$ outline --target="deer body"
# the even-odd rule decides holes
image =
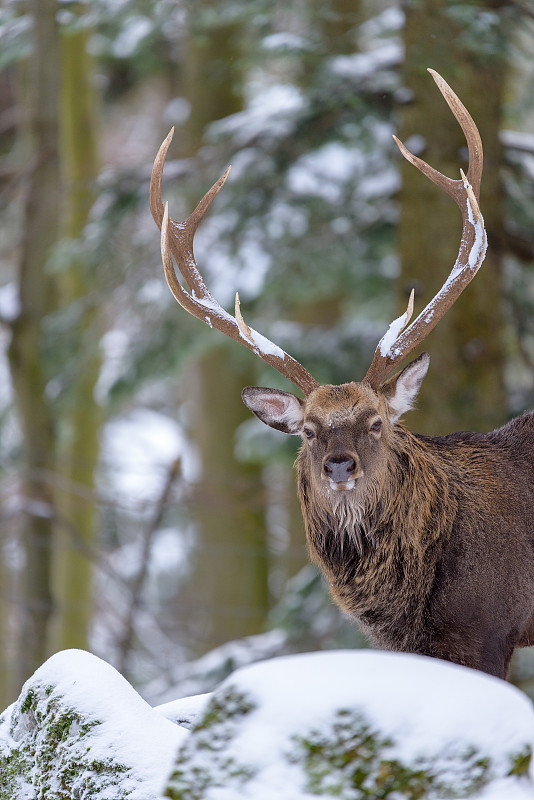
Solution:
[[[531,509],[534,492],[534,414],[528,414],[489,434],[458,433],[443,437],[418,436],[395,423],[388,432],[387,455],[382,462],[379,483],[358,494],[358,489],[335,490],[314,481],[314,463],[306,440],[297,459],[298,487],[310,556],[324,572],[334,599],[381,647],[439,657],[504,677],[514,647],[534,643],[534,516]]]
[[[442,175],[396,140],[403,156],[457,203],[463,222],[458,258],[442,288],[412,323],[413,291],[406,312],[391,324],[379,343],[363,381],[322,387],[300,363],[244,323],[237,294],[234,317],[224,310],[210,294],[194,260],[193,243],[194,233],[226,179],[228,170],[211,188],[185,222],[171,220],[161,198],[162,171],[172,132],[162,145],[154,163],[150,194],[151,213],[161,230],[161,250],[166,279],[176,300],[185,310],[249,348],[299,387],[306,398],[267,388],[249,387],[243,390],[243,401],[264,423],[283,432],[302,436],[303,442],[297,461],[298,487],[310,555],[326,575],[334,600],[384,647],[439,657],[504,677],[514,648],[534,640],[534,415],[528,414],[489,434],[457,433],[443,437],[428,437],[410,433],[398,421],[412,406],[430,363],[425,352],[396,375],[388,377],[427,336],[479,270],[485,256],[486,236],[478,202],[482,169],[482,144],[474,120],[442,77],[429,70],[465,134],[469,153],[469,171],[457,181]],[[189,290],[177,278],[173,258]]]

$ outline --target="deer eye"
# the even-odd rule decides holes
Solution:
[[[309,440],[313,439],[315,435],[313,430],[312,429],[308,427],[304,427],[303,430],[304,436]]]
[[[381,431],[382,425],[382,420],[378,419],[370,426],[370,431],[374,433],[378,433]]]

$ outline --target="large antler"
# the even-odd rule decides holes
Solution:
[[[153,218],[161,231],[161,253],[166,277],[170,290],[179,304],[189,313],[249,348],[296,385],[307,395],[320,385],[298,362],[276,345],[247,325],[244,321],[240,311],[238,294],[235,303],[235,318],[226,312],[209,292],[196,265],[193,249],[194,234],[216,196],[224,184],[229,172],[229,168],[206,194],[189,217],[184,222],[176,222],[169,217],[167,205],[163,208],[161,190],[163,169],[167,152],[172,139],[174,128],[160,147],[153,166],[150,188],[150,206]],[[173,255],[190,292],[185,290],[178,279],[173,265]]]
[[[403,156],[454,199],[462,212],[463,226],[459,253],[455,264],[443,286],[412,324],[406,328],[413,312],[413,291],[406,312],[391,324],[377,346],[372,363],[364,380],[376,389],[401,361],[421,343],[452,305],[479,269],[483,261],[487,245],[483,219],[478,206],[483,162],[482,142],[475,123],[457,96],[438,73],[428,69],[463,131],[468,144],[469,162],[467,176],[461,171],[461,180],[453,180],[443,175],[414,155],[394,136],[396,142]]]

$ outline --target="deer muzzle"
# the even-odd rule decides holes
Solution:
[[[360,469],[358,458],[349,454],[344,453],[337,455],[327,455],[323,462],[323,477],[329,481],[331,488],[338,490],[350,489],[354,487],[356,479],[362,476],[364,472]]]

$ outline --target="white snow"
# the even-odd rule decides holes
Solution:
[[[163,113],[163,119],[170,125],[180,126],[186,123],[191,114],[192,106],[190,100],[184,97],[175,97],[168,103]]]
[[[296,195],[308,197],[312,195],[321,197],[330,202],[335,203],[340,201],[345,186],[349,180],[356,181],[363,173],[366,165],[365,154],[353,145],[348,145],[338,142],[330,142],[315,150],[300,157],[289,169],[287,175],[287,185],[289,190]]]
[[[271,762],[270,745],[275,750],[280,728],[297,732],[328,722],[332,711],[357,705],[368,713],[371,723],[396,738],[398,757],[409,760],[445,750],[462,740],[478,747],[501,764],[505,752],[521,751],[525,741],[531,741],[534,734],[534,712],[529,701],[522,693],[500,680],[481,673],[444,662],[407,654],[368,651],[350,652],[336,651],[283,657],[248,667],[230,677],[226,682],[258,699],[263,733],[260,737],[244,727],[237,746],[243,756],[258,764]],[[257,718],[253,726],[258,731],[261,720]],[[270,731],[275,737],[270,743],[266,737]]]
[[[20,297],[18,288],[15,282],[13,281],[0,286],[0,317],[4,320],[11,322],[15,321],[20,312],[21,308]]]
[[[532,775],[519,777],[509,774],[516,758],[527,753],[534,743],[534,712],[530,700],[514,687],[499,679],[449,663],[414,655],[373,651],[336,651],[285,656],[243,667],[226,679],[213,694],[220,706],[231,693],[250,703],[250,710],[221,720],[219,729],[204,726],[190,734],[185,728],[194,726],[208,707],[211,695],[189,696],[152,709],[112,667],[87,652],[73,650],[55,654],[28,680],[18,702],[3,713],[0,725],[0,752],[6,755],[22,743],[40,723],[38,714],[16,712],[31,687],[51,708],[56,703],[81,715],[82,720],[95,723],[82,739],[83,759],[87,751],[90,763],[112,761],[129,767],[120,777],[121,797],[127,795],[135,800],[159,797],[179,752],[183,754],[180,768],[186,780],[232,764],[245,767],[243,780],[207,783],[201,795],[204,800],[270,800],[278,796],[287,800],[311,800],[298,743],[319,737],[323,743],[332,742],[341,713],[364,721],[377,746],[385,749],[385,757],[377,750],[375,772],[382,763],[396,762],[406,768],[427,769],[443,783],[459,788],[471,781],[479,759],[489,759],[488,785],[471,796],[477,800],[525,800],[534,796]],[[60,747],[62,758],[65,747],[74,749],[81,744],[76,730],[70,730]],[[338,765],[325,761],[335,773],[333,780],[344,779]],[[107,788],[100,796],[113,800]],[[35,797],[30,788],[24,797]]]
[[[310,42],[304,37],[288,32],[279,32],[267,36],[263,39],[261,44],[264,49],[272,51],[277,50],[290,50],[295,51],[302,50],[306,50],[310,48]]]
[[[382,356],[385,357],[390,356],[394,345],[397,339],[404,327],[406,315],[406,312],[402,316],[397,318],[391,322],[386,332],[379,342],[378,347]]]
[[[160,528],[153,540],[150,555],[150,563],[153,573],[161,579],[168,575],[172,576],[173,581],[177,581],[184,571],[190,568],[191,552],[193,548],[191,541],[192,535],[185,526],[178,531],[176,528]]]
[[[393,6],[379,13],[379,14],[363,23],[360,28],[360,35],[363,41],[371,43],[375,46],[383,46],[383,42],[379,39],[384,35],[391,35],[392,32],[398,31],[402,31],[405,23],[405,15],[401,8]]]
[[[139,15],[129,17],[118,34],[113,41],[112,52],[116,58],[127,58],[133,55],[139,44],[154,30],[154,23],[147,17]]]
[[[106,467],[106,476],[101,489],[106,493],[111,490],[115,502],[138,506],[153,502],[160,496],[171,463],[184,452],[185,442],[178,424],[166,415],[147,409],[137,408],[119,419],[112,420],[106,424],[102,439],[102,460]]]
[[[211,692],[183,698],[159,705],[154,707],[154,710],[170,721],[188,728],[192,727],[203,713],[208,702],[211,697]]]
[[[309,230],[309,221],[310,213],[309,208],[292,205],[283,201],[279,201],[270,208],[265,218],[267,234],[270,240],[274,240],[279,239],[286,235],[297,238],[302,237]],[[256,291],[256,295],[259,294],[259,285]]]
[[[412,153],[417,156],[421,156],[425,150],[427,146],[427,142],[426,137],[420,134],[413,134],[408,137],[404,143],[406,148]]]
[[[407,311],[391,322],[387,331],[378,343],[378,347],[382,356],[386,357],[391,355],[394,345],[405,326],[407,325],[408,313]]]
[[[148,705],[116,670],[105,662],[85,651],[67,650],[52,656],[27,682],[21,694],[23,699],[30,687],[46,696],[47,702],[53,707],[54,703],[79,713],[83,720],[96,723],[82,739],[80,754],[94,762],[107,762],[111,759],[130,768],[121,777],[122,796],[128,795],[133,800],[144,800],[158,796],[170,771],[178,749],[189,735],[185,729],[173,724]],[[29,732],[27,714],[19,714],[17,724],[10,733],[11,713],[5,713],[3,723],[0,727],[0,749],[5,750],[22,743]],[[77,731],[71,730],[66,740],[62,740],[61,749],[80,747]],[[59,786],[50,786],[50,796],[55,795],[54,790],[60,790]],[[99,797],[113,798],[106,790]],[[79,779],[83,788],[85,780],[83,773]],[[8,711],[14,712],[18,704],[14,704]]]
[[[294,125],[293,118],[306,107],[307,102],[301,91],[295,86],[290,84],[278,83],[266,87],[263,83],[251,82],[246,91],[250,99],[246,109],[214,123],[209,127],[216,136],[222,134],[231,134],[237,147],[242,147],[259,137],[265,136],[271,139],[288,135],[292,132]]]
[[[124,368],[125,357],[130,343],[130,337],[126,331],[116,328],[108,331],[103,335],[100,341],[100,346],[102,354],[102,364],[97,382],[94,389],[94,396],[96,400],[100,405],[104,406],[108,399],[108,394],[110,389],[121,374]],[[161,281],[157,282],[161,285]]]
[[[508,130],[501,130],[499,136],[501,142],[505,147],[529,153],[534,153],[534,133],[522,131]]]
[[[534,712],[528,698],[509,684],[481,673],[438,660],[411,655],[366,651],[339,651],[283,657],[247,667],[231,675],[215,694],[223,694],[225,687],[231,687],[255,705],[254,711],[241,718],[237,732],[223,756],[252,767],[253,777],[242,787],[217,788],[202,795],[208,800],[236,800],[240,797],[268,800],[278,796],[288,800],[304,800],[310,797],[303,788],[300,768],[285,757],[298,736],[304,737],[311,732],[331,730],[335,712],[341,710],[361,712],[372,728],[394,742],[390,755],[406,765],[415,765],[427,758],[440,775],[452,780],[465,768],[462,759],[471,747],[492,760],[492,777],[498,782],[475,796],[489,800],[523,800],[532,794],[532,786],[515,777],[507,777],[513,758],[534,742]],[[193,768],[203,765],[203,754],[197,751],[193,756]]]
[[[176,701],[176,697],[180,697],[185,694],[199,696],[215,686],[231,671],[241,668],[255,662],[264,661],[279,654],[287,644],[287,635],[278,628],[264,633],[228,642],[210,651],[194,661],[178,663],[174,665],[171,683],[178,688],[169,688],[168,675],[160,679],[156,678],[150,685],[145,687],[144,694],[151,702],[158,703],[155,707],[159,710],[165,707],[171,708],[175,702],[181,703],[182,700]]]
[[[228,224],[220,227],[218,232],[212,225],[207,232],[207,235],[198,246],[199,260],[206,265],[211,289],[210,298],[218,298],[214,303],[221,316],[225,315],[223,307],[230,304],[237,289],[243,298],[254,298],[259,295],[272,262],[272,258],[263,247],[260,226],[252,219],[240,235],[237,253],[232,252],[227,246],[217,243],[216,236],[220,236],[224,228],[231,229],[235,223],[230,222],[230,214],[224,214]],[[204,227],[200,232],[205,233]]]
[[[243,331],[241,331],[241,336],[246,340],[252,343],[257,351],[262,355],[271,355],[276,356],[281,359],[285,359],[286,354],[282,349],[267,338],[253,329],[249,328],[251,334],[250,338],[244,335]]]
[[[210,296],[202,299],[196,299],[197,303],[210,310],[211,316],[217,317],[222,320],[237,326],[240,336],[247,342],[252,345],[254,350],[261,356],[268,355],[273,355],[278,357],[283,360],[286,355],[282,349],[266,337],[256,331],[249,326],[250,337],[237,325],[236,319],[227,312]],[[212,326],[212,319],[206,318],[207,323]]]
[[[484,259],[487,247],[487,239],[485,231],[483,216],[478,208],[478,215],[475,219],[475,214],[468,195],[467,209],[469,221],[474,229],[475,235],[475,239],[468,256],[468,267],[476,272],[481,265]],[[471,189],[469,182],[464,177],[464,186],[466,190]]]
[[[392,40],[381,45],[381,47],[371,52],[333,57],[330,61],[330,68],[333,73],[341,77],[348,77],[360,81],[365,78],[372,77],[380,70],[398,65],[402,61],[404,50],[401,41]]]

